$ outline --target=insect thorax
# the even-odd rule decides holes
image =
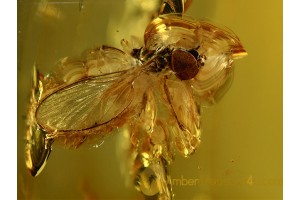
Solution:
[[[199,47],[192,49],[187,50],[182,48],[164,47],[166,48],[157,49],[156,51],[152,50],[148,50],[143,48],[137,49],[133,49],[131,55],[138,59],[143,63],[150,61],[149,71],[155,73],[159,73],[164,70],[170,70],[174,72],[179,79],[183,80],[187,80],[195,77],[199,71],[199,68],[204,65],[206,59],[206,55],[200,55],[198,52]]]

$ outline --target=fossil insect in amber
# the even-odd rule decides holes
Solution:
[[[231,31],[225,28],[221,28],[208,21],[193,19],[180,14],[160,14],[147,27],[144,34],[144,44],[136,47],[126,40],[122,40],[123,50],[111,47],[105,46],[85,51],[81,57],[75,58],[66,57],[61,60],[54,71],[44,76],[35,69],[33,85],[27,124],[26,164],[32,175],[36,176],[44,167],[50,154],[52,142],[59,141],[68,147],[78,147],[84,143],[97,140],[101,140],[118,128],[128,133],[131,146],[129,150],[132,158],[132,173],[134,177],[136,187],[146,196],[159,195],[170,199],[172,195],[168,166],[174,159],[175,150],[187,158],[198,148],[200,141],[200,107],[203,102],[214,102],[226,89],[231,77],[233,69],[232,65],[233,59],[247,55],[238,37]]]

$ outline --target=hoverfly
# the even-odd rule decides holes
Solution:
[[[214,102],[225,90],[229,83],[233,70],[232,64],[234,59],[244,56],[246,52],[239,39],[231,30],[217,26],[211,22],[203,20],[195,20],[180,13],[172,13],[162,10],[160,15],[153,19],[145,29],[143,45],[132,48],[130,41],[122,40],[123,50],[107,46],[103,46],[85,51],[80,57],[76,58],[67,57],[60,60],[54,71],[44,76],[35,69],[27,122],[28,128],[26,134],[26,164],[32,175],[37,176],[42,170],[46,163],[51,151],[53,141],[61,141],[65,146],[77,148],[85,143],[96,140],[101,140],[118,128],[124,127],[128,133],[131,146],[130,150],[133,160],[133,172],[137,188],[146,196],[157,195],[165,199],[172,198],[171,184],[168,169],[169,164],[174,160],[175,149],[186,157],[195,152],[199,145],[201,124],[200,119],[200,107],[203,102]],[[166,9],[172,10],[172,7],[165,6]]]

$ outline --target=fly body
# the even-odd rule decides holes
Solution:
[[[54,71],[44,76],[35,70],[34,82],[32,91],[27,123],[26,166],[35,177],[45,165],[50,153],[52,143],[57,141],[68,147],[77,148],[85,143],[102,140],[118,128],[125,127],[131,146],[129,150],[133,163],[132,174],[134,174],[136,186],[144,195],[156,193],[170,199],[173,195],[167,166],[174,160],[175,150],[187,158],[196,151],[200,143],[201,120],[200,106],[205,102],[212,103],[219,99],[220,94],[226,90],[233,71],[233,59],[247,55],[238,37],[229,29],[220,27],[211,22],[203,20],[196,20],[181,14],[161,14],[150,22],[145,31],[143,45],[128,52],[128,42],[122,42],[124,50],[106,46],[85,51],[81,57],[75,58],[66,57],[60,61]],[[149,183],[143,183],[148,179],[144,169],[151,170],[151,178],[156,177]],[[155,189],[147,191],[144,184],[153,185]],[[171,4],[163,10],[173,9]]]

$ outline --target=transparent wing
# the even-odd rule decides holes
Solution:
[[[87,51],[79,58],[65,58],[60,61],[51,73],[44,76],[35,69],[31,100],[27,121],[26,144],[26,164],[32,175],[36,176],[44,167],[51,151],[51,146],[54,140],[62,142],[67,147],[78,147],[84,142],[97,140],[97,141],[111,132],[113,128],[125,123],[127,118],[126,111],[132,100],[133,92],[131,84],[140,63],[134,58],[128,54],[118,49],[104,46]]]
[[[148,49],[155,50],[156,48],[160,48],[168,46],[176,48],[193,49],[198,49],[199,53],[207,56],[214,55],[226,54],[235,57],[242,56],[246,53],[239,39],[232,31],[227,28],[216,25],[212,22],[207,20],[196,20],[186,16],[182,16],[177,14],[165,14],[167,15],[162,15],[153,20],[148,26],[145,31],[144,37],[145,45]]]
[[[202,102],[207,102],[212,104],[220,100],[229,88],[232,82],[233,78],[233,70],[232,61],[226,54],[220,55],[214,55],[208,56],[204,66],[199,70],[199,72],[195,78],[189,81],[191,84],[195,94],[200,100]]]
[[[221,97],[231,83],[232,73],[232,67],[233,59],[242,57],[247,54],[238,37],[230,30],[219,25],[216,25],[212,22],[204,20],[195,20],[188,17],[174,14],[168,14],[160,16],[151,22],[146,29],[144,38],[146,47],[152,50],[166,46],[177,48],[190,49],[198,49],[199,54],[205,58],[205,64],[200,69],[198,74],[192,80],[186,81],[194,88],[194,93],[199,97],[202,102],[204,101],[212,103],[216,100]]]
[[[225,54],[232,57],[232,58],[236,58],[244,56],[247,54],[243,46],[242,45],[240,40],[235,33],[229,29],[220,25],[218,25],[213,22],[206,20],[199,20],[198,25],[195,31],[195,34],[199,41],[200,45],[199,53],[206,55],[207,57],[211,55],[218,55]]]
[[[52,72],[47,75],[43,80],[43,91],[42,98],[51,94],[61,88],[63,88],[78,81],[79,80],[86,79],[90,77],[100,76],[106,74],[114,73],[128,70],[141,64],[129,54],[122,51],[116,48],[104,46],[92,49],[87,50],[83,53],[81,57],[66,57],[60,60],[55,67]]]
[[[200,68],[199,72],[195,78],[190,81],[196,95],[202,100],[210,103],[214,103],[220,99],[225,93],[231,84],[233,76],[233,59],[239,58],[245,56],[247,54],[240,41],[238,37],[230,30],[224,27],[218,26],[211,22],[207,21],[201,20],[198,27],[195,32],[199,41],[200,46],[199,51],[200,55],[204,55],[206,58],[204,66]]]
[[[173,135],[174,140],[177,148],[184,156],[188,156],[192,154],[197,148],[200,142],[200,113],[192,95],[192,90],[183,82],[168,80],[166,80],[165,87],[165,91],[174,113],[178,126],[169,126],[170,131]]]
[[[36,117],[38,124],[48,131],[59,131],[82,130],[91,128],[108,122],[116,117],[126,109],[131,102],[133,97],[133,90],[131,84],[134,76],[126,74],[125,72],[119,72],[117,73],[107,74],[82,80],[72,84],[55,92],[44,99],[37,108]]]

